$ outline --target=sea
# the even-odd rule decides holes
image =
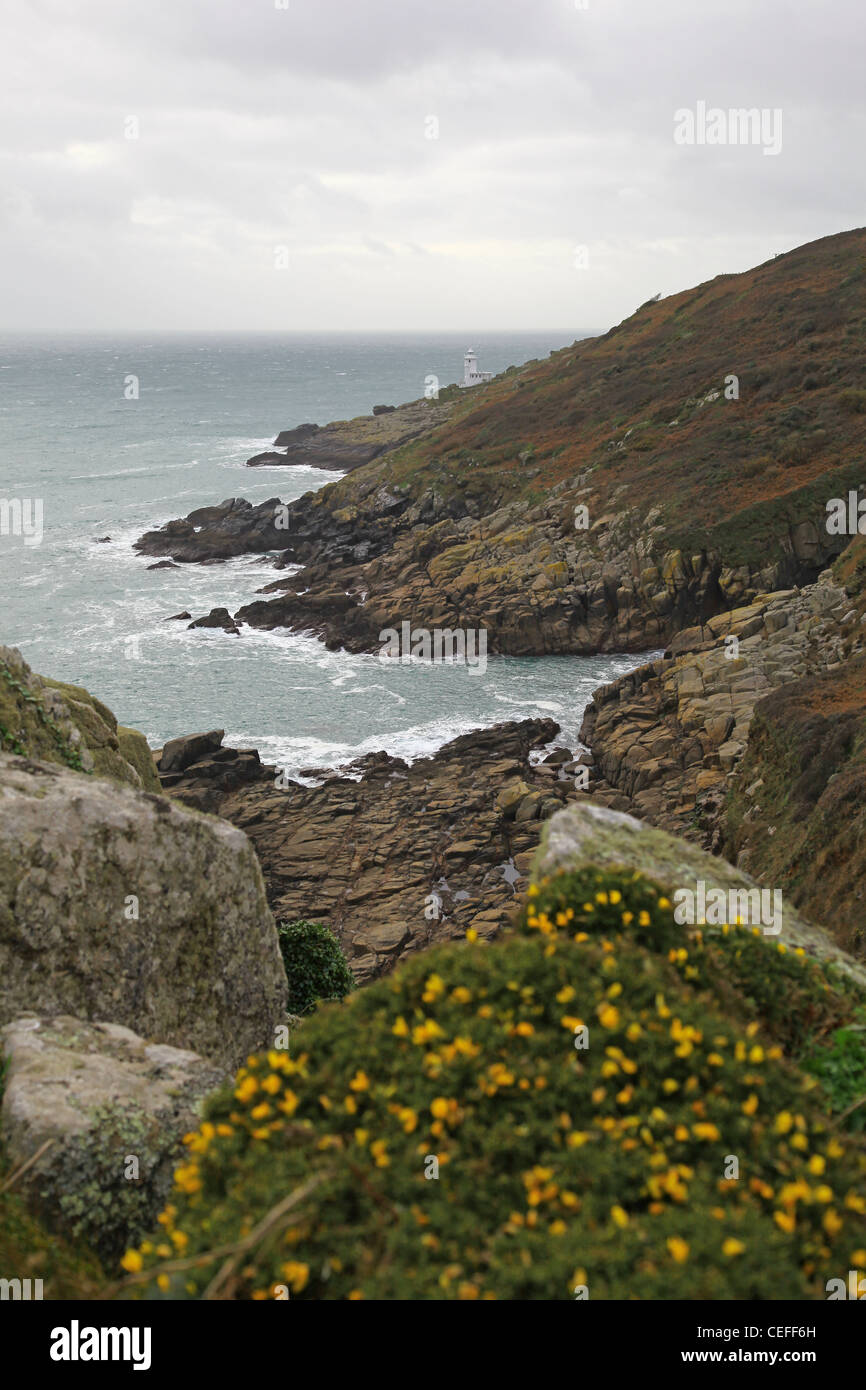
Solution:
[[[368,752],[384,750],[410,761],[433,752],[455,736],[508,719],[551,717],[561,725],[560,742],[574,749],[584,709],[594,689],[639,664],[642,654],[525,658],[489,656],[483,673],[455,663],[382,663],[377,656],[328,651],[314,636],[243,629],[240,638],[215,630],[188,630],[185,622],[166,621],[182,609],[197,617],[220,605],[233,612],[276,576],[266,556],[242,557],[224,563],[155,570],[132,546],[143,531],[229,497],[291,500],[340,476],[310,468],[245,468],[245,460],[270,445],[279,431],[305,422],[326,423],[419,398],[431,375],[443,386],[462,378],[463,353],[471,341],[482,369],[494,372],[544,356],[586,334],[526,333],[476,335],[174,333],[0,337],[0,524],[0,595],[0,642],[18,648],[34,671],[83,686],[109,706],[121,723],[140,729],[154,748],[179,735],[222,728],[229,746],[258,748],[264,760],[294,776],[307,767],[338,767]],[[13,513],[1,505],[16,498],[33,521],[30,536],[14,534]],[[42,507],[41,540],[35,522]]]

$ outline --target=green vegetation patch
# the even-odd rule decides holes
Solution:
[[[842,1019],[851,1000],[807,961],[736,929],[709,944],[677,928],[670,903],[649,880],[614,870],[534,885],[523,928],[490,945],[471,939],[414,957],[343,1004],[324,1007],[297,1032],[301,1055],[277,1051],[249,1058],[232,1085],[210,1101],[205,1121],[192,1137],[158,1232],[124,1256],[129,1292],[150,1297],[369,1299],[568,1299],[572,1298],[731,1299],[824,1298],[826,1281],[866,1262],[866,1158],[851,1137],[835,1129],[828,1092],[790,1060],[803,1028],[775,1015],[766,1030],[751,1016],[752,1003],[776,991],[803,1015],[815,999],[829,1020]]]

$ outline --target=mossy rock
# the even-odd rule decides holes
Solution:
[[[125,761],[138,773],[143,790],[161,792],[161,785],[156,770],[151,750],[143,734],[134,729],[118,725],[117,734],[120,753]]]
[[[36,675],[14,648],[0,647],[0,751],[16,753],[38,760],[57,763],[149,791],[160,792],[160,785],[145,738],[135,730],[121,728],[110,709],[81,686]]]

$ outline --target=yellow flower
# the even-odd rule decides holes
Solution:
[[[446,1118],[449,1112],[449,1104],[447,1099],[438,1096],[431,1104],[430,1109],[435,1119],[442,1119]]]
[[[715,1125],[707,1123],[701,1123],[693,1125],[693,1134],[699,1139],[709,1141],[714,1141],[720,1139],[720,1133],[718,1129]]]
[[[264,1091],[271,1095],[275,1095],[281,1088],[282,1082],[280,1077],[272,1072],[265,1079],[261,1084]]]
[[[836,1211],[831,1208],[825,1214],[822,1223],[824,1230],[831,1236],[836,1235],[842,1227],[843,1223],[842,1219]]]
[[[289,1116],[293,1115],[299,1103],[299,1098],[291,1089],[287,1089],[282,1100],[278,1103],[277,1108]]]
[[[731,1258],[744,1252],[746,1247],[744,1243],[732,1237],[728,1237],[723,1243],[722,1248],[722,1252],[726,1257]]]
[[[619,1011],[612,1005],[602,1005],[598,1011],[598,1016],[602,1027],[612,1030],[618,1026],[620,1019]]]
[[[395,1022],[392,1028],[392,1034],[398,1037],[403,1037],[408,1036],[410,1030],[406,1021],[401,1015]]]
[[[774,1213],[774,1221],[780,1228],[787,1233],[794,1232],[796,1221],[795,1214],[776,1210]]]
[[[459,986],[452,990],[451,997],[454,1002],[461,1003],[469,1003],[471,1000],[471,993],[465,986]]]
[[[565,1004],[569,1002],[575,997],[576,991],[571,985],[566,985],[556,993],[555,997],[558,1003]]]
[[[380,1139],[370,1144],[370,1151],[374,1158],[377,1166],[382,1167],[389,1166],[390,1160],[386,1153],[386,1140]]]
[[[170,1289],[170,1280],[168,1275],[164,1274],[159,1274],[157,1277],[157,1284],[161,1291],[166,1292]]]
[[[810,1157],[808,1164],[808,1168],[811,1174],[819,1176],[824,1173],[826,1166],[826,1161],[822,1155],[815,1154]]]
[[[623,1228],[628,1225],[629,1219],[628,1215],[624,1209],[618,1205],[611,1207],[611,1218],[618,1227]]]
[[[350,1089],[357,1092],[368,1091],[370,1083],[368,1078],[363,1070],[358,1070],[355,1075],[349,1083]]]
[[[143,1260],[141,1255],[137,1249],[128,1249],[120,1262],[122,1267],[129,1273],[135,1273],[141,1271],[143,1264]]]
[[[280,1269],[286,1282],[294,1293],[300,1293],[309,1281],[309,1266],[305,1263],[294,1261],[284,1262]]]
[[[758,1108],[758,1098],[755,1093],[751,1093],[741,1107],[744,1114],[749,1116],[754,1115]]]
[[[669,1251],[674,1260],[678,1263],[683,1263],[688,1259],[690,1248],[686,1241],[678,1237],[669,1237],[666,1243]]]
[[[793,1125],[793,1118],[790,1112],[784,1111],[778,1114],[775,1121],[774,1126],[775,1131],[780,1134],[787,1134],[791,1129]]]

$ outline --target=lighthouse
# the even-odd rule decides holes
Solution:
[[[464,355],[464,379],[460,386],[465,389],[492,379],[493,373],[480,371],[478,367],[476,352],[470,346]]]

